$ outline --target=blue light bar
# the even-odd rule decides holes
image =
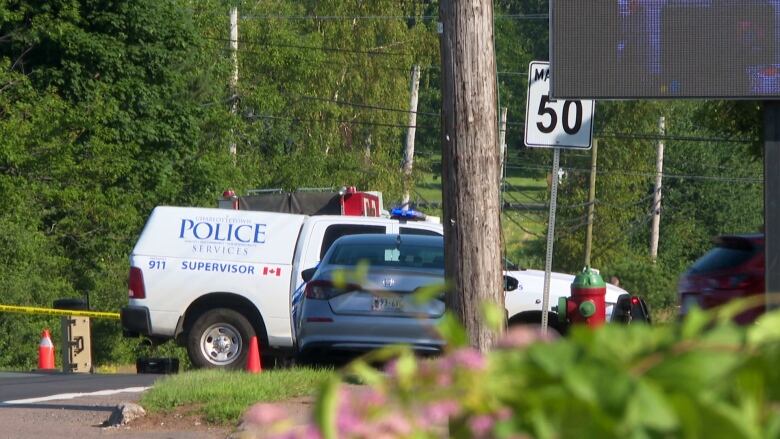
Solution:
[[[421,212],[411,209],[404,210],[399,207],[395,207],[390,212],[390,216],[396,219],[419,220],[424,220],[427,218],[425,214]]]

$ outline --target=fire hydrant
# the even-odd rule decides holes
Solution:
[[[576,275],[571,287],[571,298],[560,297],[557,309],[560,323],[583,324],[593,327],[598,327],[606,322],[606,307],[605,303],[606,285],[601,276],[595,271],[586,266],[582,272]]]

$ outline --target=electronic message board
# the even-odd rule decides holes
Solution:
[[[551,44],[551,94],[553,98],[631,99],[636,98],[694,98],[773,99],[780,98],[780,0],[550,0]]]

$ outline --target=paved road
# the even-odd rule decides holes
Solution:
[[[58,395],[91,393],[101,391],[115,391],[125,389],[131,389],[135,392],[139,392],[151,386],[162,375],[138,374],[74,374],[52,373],[12,373],[0,372],[0,403],[48,398],[53,400],[70,398],[57,397]]]
[[[137,402],[143,391],[153,384],[162,375],[108,374],[17,373],[0,372],[0,439],[32,439],[57,437],[87,439],[112,437],[118,439],[134,438],[143,439],[168,439],[225,438],[230,429],[210,427],[199,422],[178,416],[145,418],[125,426],[114,428],[103,428],[103,424],[109,417],[117,405],[126,402]]]

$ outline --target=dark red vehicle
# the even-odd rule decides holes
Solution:
[[[683,274],[678,284],[678,291],[681,317],[685,316],[693,306],[697,305],[703,309],[714,308],[736,299],[765,294],[764,269],[764,238],[763,234],[720,236],[714,240],[715,247],[695,262],[688,271]],[[765,310],[765,306],[761,305],[747,310],[734,318],[739,325],[754,322]]]

